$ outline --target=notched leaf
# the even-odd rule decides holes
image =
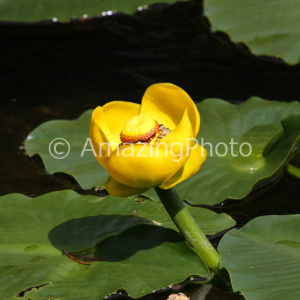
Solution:
[[[40,285],[33,286],[25,289],[19,293],[17,297],[24,297],[26,292],[31,291],[33,289],[39,290],[38,289],[40,288],[51,284],[51,282],[47,282],[49,283],[45,283]]]

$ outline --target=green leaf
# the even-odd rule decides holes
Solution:
[[[214,205],[221,202],[228,198],[239,199],[245,197],[258,182],[271,176],[287,162],[294,154],[299,144],[300,126],[300,106],[298,102],[285,103],[264,100],[256,97],[252,97],[241,105],[233,105],[219,99],[207,99],[197,105],[201,116],[201,128],[197,137],[198,142],[208,150],[208,156],[199,172],[189,179],[176,186],[177,191],[182,199],[186,199],[193,203]],[[73,176],[83,188],[88,189],[97,186],[104,186],[108,174],[100,165],[93,156],[89,141],[89,124],[92,111],[88,110],[76,121],[50,121],[43,124],[30,133],[25,142],[25,148],[30,156],[38,153],[42,158],[48,173],[64,172]],[[54,159],[49,152],[49,145],[57,136],[66,139],[70,144],[70,154],[63,159]],[[236,157],[232,155],[238,155],[240,146],[244,143],[250,143],[253,153],[248,157],[240,156]],[[143,195],[145,195],[154,200],[158,200],[155,190],[151,189]],[[62,145],[58,145],[56,151],[65,153],[69,150]],[[247,155],[251,148],[245,144],[241,149],[242,153]],[[226,146],[229,152],[224,155]],[[280,122],[289,116],[282,124]],[[236,144],[231,144],[231,139]]]
[[[60,21],[67,21],[71,18],[75,17],[80,18],[87,14],[89,17],[101,15],[102,12],[115,11],[131,14],[137,11],[138,7],[152,4],[157,2],[154,0],[129,0],[125,1],[109,0],[63,0],[65,1],[57,0],[44,0],[40,1],[34,0],[2,0],[0,4],[0,10],[1,20],[8,21],[39,21],[45,19],[51,19],[56,18]],[[173,3],[177,0],[167,0],[163,3]]]
[[[300,106],[299,102],[285,103],[264,100],[256,97],[252,97],[240,106],[234,105],[218,99],[208,99],[198,105],[201,117],[201,127],[197,139],[208,151],[208,156],[199,172],[189,179],[176,186],[176,190],[182,199],[186,199],[193,203],[201,203],[213,205],[221,202],[228,198],[235,199],[240,199],[246,196],[256,184],[274,174],[295,155],[300,143]],[[231,154],[238,155],[240,150],[235,147],[231,148],[231,138],[237,144],[238,148],[246,141],[251,144],[252,154],[248,157],[239,156],[235,157]],[[248,154],[249,147],[245,144],[242,148],[243,154]],[[226,149],[224,145],[228,147],[228,153],[222,157]]]
[[[219,214],[214,213],[210,210],[199,207],[195,207],[186,205],[188,210],[196,221],[203,232],[207,235],[212,235],[222,231],[231,227],[235,225],[235,221],[228,215],[223,213]],[[146,201],[142,203],[141,208],[134,211],[140,217],[145,218],[151,220],[154,224],[168,228],[172,229],[177,230],[176,226],[170,218],[168,214],[161,203],[157,203],[154,205],[152,201]]]
[[[186,279],[192,274],[206,277],[210,275],[206,267],[198,256],[186,243],[172,225],[160,203],[147,200],[138,202],[133,198],[82,196],[70,190],[46,194],[32,199],[20,194],[11,194],[0,197],[0,254],[3,258],[0,269],[0,297],[13,298],[23,290],[33,286],[48,285],[26,292],[26,297],[32,299],[46,299],[50,298],[69,299],[76,297],[80,299],[99,299],[124,287],[132,297],[139,297],[152,291]],[[191,211],[199,225],[204,227],[206,232],[211,234],[234,225],[234,221],[224,214],[218,215],[207,210],[191,207]],[[74,253],[92,253],[97,243],[95,255],[104,256],[107,260],[99,262],[92,262],[91,266],[80,265],[61,253],[62,249]]]
[[[230,36],[231,40],[237,43],[245,43],[256,55],[265,55],[280,56],[287,62],[291,64],[299,63],[300,55],[300,38],[299,40],[300,30],[298,25],[297,27],[300,8],[300,2],[296,0],[289,1],[273,0],[266,1],[254,0],[246,0],[242,1],[236,0],[204,0],[204,12],[208,17],[214,31],[221,31],[225,32]]]
[[[51,174],[58,172],[63,172],[73,176],[84,189],[90,189],[97,186],[103,187],[108,177],[108,173],[94,158],[89,137],[89,126],[92,110],[88,110],[81,115],[78,119],[73,121],[61,120],[49,121],[44,123],[38,127],[28,135],[25,141],[25,148],[30,157],[37,153],[41,156],[47,171]]]
[[[229,272],[232,280],[233,290],[242,292],[247,300],[282,300],[280,299],[292,300],[300,298],[300,288],[299,284],[300,276],[300,253],[299,249],[300,245],[300,217],[297,215],[290,215],[286,216],[266,216],[257,218],[251,221],[240,230],[233,229],[225,235],[221,241],[219,247],[219,251],[221,255],[221,267],[225,267]]]

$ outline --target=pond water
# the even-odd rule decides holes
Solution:
[[[183,88],[197,103],[205,98],[218,97],[238,104],[254,95],[270,100],[289,101],[300,99],[300,91],[298,87],[300,75],[300,66],[287,66],[278,59],[255,57],[232,45],[222,43],[209,31],[207,20],[203,17],[201,3],[193,2],[171,5],[159,5],[131,16],[118,14],[107,17],[73,21],[63,24],[48,21],[31,24],[0,23],[1,45],[0,67],[2,74],[0,82],[1,116],[1,138],[0,153],[2,165],[0,172],[1,195],[18,192],[31,196],[37,196],[51,191],[71,188],[83,194],[96,193],[92,191],[84,191],[68,176],[59,174],[54,176],[47,175],[38,156],[29,160],[22,148],[23,141],[29,132],[45,121],[55,119],[74,119],[84,111],[113,100],[123,100],[139,103],[147,86],[159,82],[171,82]],[[283,171],[240,202],[230,200],[211,209],[226,212],[235,218],[239,227],[258,215],[298,213],[300,205],[294,206],[299,198],[299,181]],[[210,293],[207,299],[243,299],[219,287],[215,287]],[[170,290],[159,295],[149,295],[144,299],[165,299]],[[214,237],[213,241],[216,245],[220,237]]]

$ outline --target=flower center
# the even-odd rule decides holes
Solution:
[[[126,122],[123,126],[120,136],[122,143],[136,143],[140,141],[143,142],[152,142],[152,140],[156,140],[156,139],[160,132],[159,127],[159,125],[157,121],[145,115],[139,115],[133,117]]]

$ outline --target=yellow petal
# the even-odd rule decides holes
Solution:
[[[188,115],[192,125],[193,133],[193,137],[196,137],[200,127],[200,116],[196,106],[194,102],[184,90],[177,86],[169,83],[159,83],[151,86],[147,89],[143,97],[141,107],[141,114],[145,114],[159,122],[172,130],[179,124],[182,118],[184,112],[187,107],[188,110]]]
[[[193,136],[193,132],[190,120],[188,116],[188,109],[186,109],[181,120],[181,121],[175,129],[162,139],[161,139],[160,143],[164,143],[167,144],[172,154],[180,156],[185,160],[187,159],[187,155],[189,148],[190,148],[194,145],[195,141]]]
[[[148,188],[158,186],[179,170],[185,162],[185,160],[172,154],[166,147],[160,145],[140,144],[131,144],[129,145],[124,145],[117,149],[111,156],[106,165],[106,169],[110,175],[118,181],[126,185],[138,188]]]
[[[121,128],[125,122],[133,116],[139,113],[140,105],[134,103],[119,101],[116,101],[105,104],[103,107],[97,107],[94,111],[92,115],[90,127],[90,136],[96,155],[97,160],[103,165],[105,165],[106,158],[110,156],[111,152],[115,150],[121,142],[120,137]]]
[[[112,135],[107,127],[106,123],[104,121],[103,112],[103,108],[99,106],[94,110],[91,118],[90,129],[90,137],[94,150],[94,154],[99,163],[103,165],[104,166],[110,148],[110,146],[109,146],[111,142],[115,143],[114,138],[114,136]]]
[[[110,195],[116,196],[127,197],[135,195],[140,194],[146,191],[147,189],[136,188],[125,185],[117,181],[113,178],[110,176],[107,181],[105,186]]]
[[[103,106],[104,118],[106,124],[112,134],[114,134],[119,140],[122,127],[128,120],[134,116],[138,115],[140,111],[140,105],[135,103],[120,101],[115,101],[107,103]]]
[[[198,146],[192,150],[191,151],[188,159],[182,168],[175,173],[172,177],[167,180],[162,184],[159,187],[163,189],[169,189],[173,187],[179,183],[189,178],[195,174],[199,170],[206,158],[207,154],[206,149],[200,146],[200,145],[196,145]]]

